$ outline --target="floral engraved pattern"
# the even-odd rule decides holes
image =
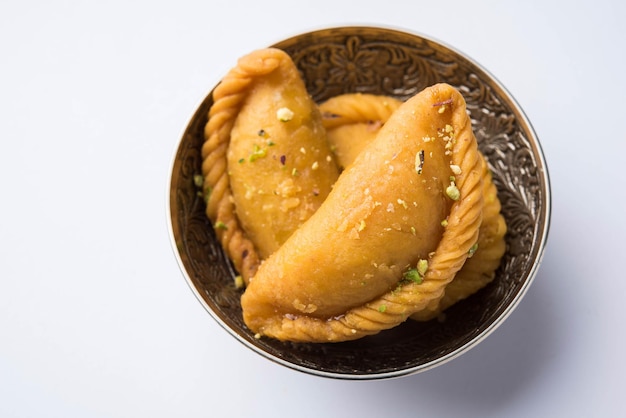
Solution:
[[[346,42],[344,53],[339,53],[331,55],[330,62],[333,66],[329,70],[330,76],[329,83],[333,84],[345,82],[349,88],[355,89],[358,85],[372,85],[375,81],[375,73],[373,69],[377,59],[378,54],[374,51],[366,48],[361,48],[359,38],[355,37],[350,37]]]
[[[293,51],[288,47],[283,48],[291,55],[303,74],[309,91],[315,100],[321,101],[342,93],[355,92],[383,94],[406,99],[428,86],[449,77],[458,66],[453,60],[447,61],[437,60],[435,51],[426,44],[397,45],[377,39],[372,39],[356,36],[351,36],[337,43],[331,43],[321,48],[316,43],[305,48],[299,47]]]
[[[170,189],[170,211],[173,239],[184,272],[197,297],[220,324],[260,353],[300,369],[312,369],[332,375],[365,375],[372,373],[398,375],[418,370],[438,358],[458,351],[492,327],[524,291],[534,265],[543,250],[549,219],[549,186],[540,148],[529,125],[509,95],[477,65],[459,54],[428,39],[391,30],[353,27],[323,30],[288,39],[276,45],[290,54],[298,67],[314,100],[319,102],[341,93],[358,92],[389,95],[404,100],[432,84],[446,82],[456,87],[464,95],[477,139],[492,172],[502,203],[502,212],[507,222],[507,251],[494,281],[478,293],[448,309],[445,322],[420,323],[413,321],[378,335],[351,342],[335,344],[290,344],[266,339],[256,340],[245,327],[242,319],[239,298],[242,292],[233,285],[234,271],[222,250],[204,213],[204,202],[193,182],[194,175],[200,172],[203,131],[212,101],[210,94],[195,113],[182,139],[173,165]]]

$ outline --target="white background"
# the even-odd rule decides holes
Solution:
[[[351,416],[374,417],[427,416],[500,417],[619,416],[626,370],[626,276],[624,272],[626,229],[626,189],[624,182],[626,99],[626,3],[618,1],[527,2],[467,1],[248,1],[2,1],[0,8],[0,417],[70,417]],[[165,212],[166,186],[171,159],[181,132],[198,104],[239,56],[303,31],[346,24],[375,24],[422,33],[459,49],[483,65],[505,85],[527,113],[542,143],[551,176],[553,199],[552,223],[544,261],[526,297],[508,320],[479,346],[451,362],[421,374],[387,381],[355,382],[320,378],[283,368],[248,350],[217,325],[199,304],[183,279],[170,246]]]

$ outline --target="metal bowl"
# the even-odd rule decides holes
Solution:
[[[507,249],[494,281],[474,295],[448,309],[445,321],[418,322],[410,320],[394,329],[352,342],[320,344],[286,343],[267,338],[259,339],[243,324],[240,302],[241,291],[235,288],[233,280],[235,273],[216,238],[204,211],[205,205],[194,183],[194,175],[200,174],[203,133],[212,99],[210,92],[192,116],[181,139],[172,163],[168,201],[171,241],[184,277],[200,302],[221,326],[244,345],[276,363],[310,374],[343,379],[379,379],[397,377],[424,371],[459,356],[480,342],[499,326],[519,303],[535,276],[541,260],[548,233],[550,216],[550,187],[546,164],[537,136],[517,103],[498,81],[479,65],[458,51],[426,37],[387,28],[367,27],[338,27],[301,34],[272,45],[288,52],[302,74],[310,94],[318,103],[341,93],[359,92],[389,95],[404,100],[430,85],[443,81],[455,86],[465,98],[479,146],[488,161],[502,204],[502,211],[508,226],[506,238]]]

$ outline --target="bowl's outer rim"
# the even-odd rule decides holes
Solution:
[[[288,41],[296,37],[330,30],[369,29],[396,32],[400,35],[417,37],[448,49],[466,60],[486,74],[494,84],[510,102],[530,136],[529,141],[535,152],[534,154],[540,164],[538,168],[545,192],[543,210],[539,217],[544,219],[538,238],[537,254],[520,290],[501,315],[482,332],[463,345],[443,356],[421,365],[389,372],[361,374],[336,373],[308,368],[279,358],[257,346],[230,328],[208,305],[194,284],[186,269],[176,244],[172,212],[172,193],[176,160],[185,135],[207,98],[212,92],[212,88],[198,100],[195,110],[184,125],[179,135],[179,141],[175,143],[171,157],[169,173],[166,186],[165,203],[167,228],[172,251],[189,288],[211,317],[225,330],[245,346],[269,360],[297,371],[320,377],[348,380],[377,380],[404,377],[426,371],[455,359],[483,341],[497,329],[512,313],[516,309],[534,281],[544,257],[549,234],[552,208],[551,185],[548,167],[538,135],[520,104],[499,79],[467,54],[435,38],[416,31],[398,27],[374,25],[356,25],[321,27],[304,32],[300,32],[271,44],[271,46]]]

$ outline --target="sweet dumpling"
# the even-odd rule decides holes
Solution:
[[[339,173],[327,141],[319,110],[308,94],[297,69],[289,56],[281,50],[270,48],[256,51],[242,58],[215,89],[205,133],[206,141],[203,147],[203,172],[205,176],[205,191],[209,194],[207,212],[224,247],[245,281],[254,274],[259,263],[279,248],[290,235],[296,229],[316,211],[328,194]]]
[[[501,205],[497,195],[497,191],[492,179],[491,173],[484,161],[483,168],[483,197],[485,204],[482,223],[479,232],[479,238],[476,248],[472,249],[471,255],[450,284],[446,286],[445,293],[441,300],[435,299],[425,308],[412,315],[412,319],[423,321],[438,317],[445,309],[476,292],[494,279],[496,270],[505,251],[505,242],[506,224],[500,212]],[[374,139],[378,131],[401,102],[391,97],[377,95],[356,93],[336,96],[321,104],[320,108],[331,146],[335,148],[338,161],[344,167],[352,163],[362,148]],[[481,153],[481,160],[485,160]]]
[[[403,103],[395,98],[379,95],[359,93],[349,93],[333,97],[318,106],[322,114],[323,123],[328,135],[328,141],[337,158],[337,162],[341,168],[345,168],[352,162],[365,146],[375,138],[378,132],[394,111]]]
[[[297,227],[312,215],[325,199],[339,174],[330,150],[317,106],[309,96],[297,70],[289,56],[281,50],[269,49],[254,53],[250,59],[262,61],[264,66],[276,62],[276,68],[265,74],[257,75],[248,90],[247,96],[238,114],[231,132],[231,138],[227,155],[231,187],[238,217],[244,230],[255,244],[261,258],[265,258],[278,249]]]
[[[451,85],[439,84],[426,89],[403,104],[396,110],[372,142],[368,144],[340,176],[327,198],[315,213],[294,232],[280,248],[266,259],[252,278],[241,299],[244,321],[253,332],[282,340],[316,342],[352,340],[396,326],[443,294],[444,289],[463,265],[471,248],[476,244],[483,208],[481,160],[462,96]]]

